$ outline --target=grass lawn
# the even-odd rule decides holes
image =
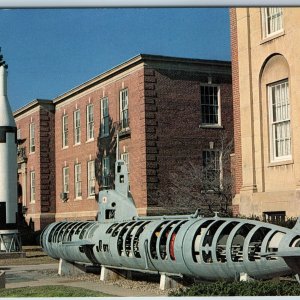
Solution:
[[[71,287],[57,285],[55,286],[44,286],[34,287],[18,288],[4,289],[0,289],[0,297],[56,297],[111,297],[112,295],[105,294],[100,292],[88,290],[83,288]]]

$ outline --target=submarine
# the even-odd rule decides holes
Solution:
[[[168,274],[212,281],[221,280],[235,280],[242,274],[246,274],[255,279],[268,279],[279,276],[300,273],[300,218],[296,222],[295,226],[291,229],[259,221],[239,218],[229,218],[221,217],[216,213],[214,217],[203,217],[198,209],[194,214],[188,215],[153,216],[138,216],[136,207],[129,191],[127,170],[125,162],[117,159],[115,166],[115,189],[100,191],[98,199],[99,207],[97,221],[64,221],[51,223],[41,232],[40,243],[44,251],[52,258],[64,260],[71,263],[75,263],[143,272],[154,272],[160,274]]]

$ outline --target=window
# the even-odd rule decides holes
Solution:
[[[91,140],[94,139],[94,106],[95,105],[91,104],[87,106],[87,125],[87,140]]]
[[[262,12],[263,24],[263,33],[265,38],[273,35],[282,31],[283,29],[283,13],[282,8],[278,7],[270,7],[266,8],[263,8]]]
[[[102,160],[102,183],[103,187],[108,187],[110,184],[110,160],[109,156],[104,156]]]
[[[32,123],[30,125],[30,139],[29,137],[30,141],[29,139],[30,146],[29,144],[30,149],[30,153],[36,152],[35,151],[35,125],[36,124]]]
[[[101,100],[101,136],[107,136],[109,133],[109,113],[108,102],[108,98],[106,97]]]
[[[288,81],[285,81],[274,84],[268,86],[269,107],[270,119],[270,137],[271,161],[279,161],[284,160],[291,159],[291,145],[290,122],[290,107],[289,98]]]
[[[121,130],[124,129],[128,129],[129,127],[129,123],[128,106],[128,89],[123,89],[125,90],[120,91],[120,118]]]
[[[204,85],[200,87],[201,107],[202,124],[205,125],[219,125],[221,124],[220,115],[220,89],[218,86],[210,85]]]
[[[129,153],[125,152],[126,153],[121,153],[121,158],[125,163],[127,168],[128,174],[129,172]]]
[[[82,196],[81,183],[81,164],[76,164],[75,167],[75,198],[80,198]]]
[[[21,139],[21,130],[19,127],[17,130],[17,139]]]
[[[30,174],[30,202],[34,203],[35,201],[35,195],[36,193],[35,186],[36,188],[35,183],[35,171],[31,171]]]
[[[81,134],[80,129],[80,110],[78,110],[74,112],[74,144],[79,144],[80,142],[80,132]]]
[[[87,167],[88,175],[88,196],[94,196],[95,194],[95,161],[89,161],[88,164],[88,169]]]
[[[64,167],[63,170],[63,192],[65,193],[69,193],[69,167]]]
[[[263,213],[263,217],[265,222],[273,223],[277,224],[285,221],[286,217],[286,212],[284,211],[274,211],[272,212],[265,212]]]
[[[203,151],[203,165],[204,177],[206,181],[205,185],[206,183],[208,189],[213,189],[217,187],[219,188],[221,185],[221,168],[220,151],[214,150],[205,150],[207,151]]]
[[[62,126],[63,130],[62,135],[62,145],[63,147],[67,147],[68,145],[68,115],[64,115],[62,119]]]

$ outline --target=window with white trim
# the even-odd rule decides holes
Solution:
[[[270,138],[271,160],[272,162],[287,160],[291,159],[291,150],[290,115],[290,108],[289,95],[288,80],[286,80],[281,82],[273,84],[268,85],[269,110],[270,118],[269,116],[270,128]]]
[[[64,167],[63,170],[63,192],[65,193],[69,193],[69,167]]]
[[[103,137],[109,135],[109,112],[108,101],[108,97],[104,97],[106,98],[101,99],[101,136]]]
[[[81,164],[75,164],[75,173],[74,171],[75,175],[75,198],[81,198],[82,194],[81,183]]]
[[[108,187],[110,184],[110,157],[108,156],[106,156],[102,158],[102,183],[103,187]]]
[[[88,196],[90,197],[95,195],[95,162],[94,160],[92,161],[88,161],[88,166],[87,170],[88,174]]]
[[[80,130],[80,110],[76,110],[74,113],[74,144],[79,144],[80,142],[81,131]]]
[[[268,7],[262,9],[263,29],[263,34],[264,38],[274,35],[283,31],[283,11],[281,7]]]
[[[220,87],[215,85],[201,85],[200,89],[201,109],[202,125],[221,125],[220,108]]]
[[[128,174],[129,172],[129,153],[127,152],[123,152],[125,153],[121,153],[121,161],[122,159],[125,163],[127,168]]]
[[[62,122],[62,126],[63,130],[62,133],[62,145],[63,147],[67,147],[68,145],[68,115],[63,115]]]
[[[219,188],[221,185],[221,179],[222,181],[221,174],[222,174],[221,169],[221,152],[217,150],[206,150],[202,152],[203,164],[204,176],[208,184],[208,189],[212,189],[215,187]]]
[[[30,153],[36,152],[35,151],[35,125],[34,123],[30,123],[30,132],[29,143]]]
[[[30,202],[33,203],[35,202],[36,194],[35,176],[35,171],[31,171],[30,174]]]
[[[129,127],[129,123],[128,104],[128,89],[124,89],[120,91],[120,124],[121,130],[124,129],[128,129]]]
[[[93,104],[89,104],[87,107],[87,112],[86,110],[87,117],[86,115],[87,127],[87,140],[93,140],[94,138],[94,106]]]
[[[21,130],[19,127],[17,130],[17,139],[21,139]]]

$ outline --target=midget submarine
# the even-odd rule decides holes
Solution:
[[[99,209],[97,221],[65,221],[52,223],[45,228],[41,234],[40,241],[43,250],[52,258],[64,260],[71,263],[88,264],[114,269],[130,270],[144,272],[155,272],[161,274],[170,274],[207,280],[236,280],[240,274],[246,274],[255,279],[268,279],[283,275],[300,273],[300,219],[292,229],[258,221],[236,218],[224,218],[217,215],[213,217],[202,217],[198,211],[191,215],[151,216],[138,216],[136,208],[128,189],[128,176],[125,163],[121,160],[117,160],[115,168],[115,190],[101,190],[98,197]]]

